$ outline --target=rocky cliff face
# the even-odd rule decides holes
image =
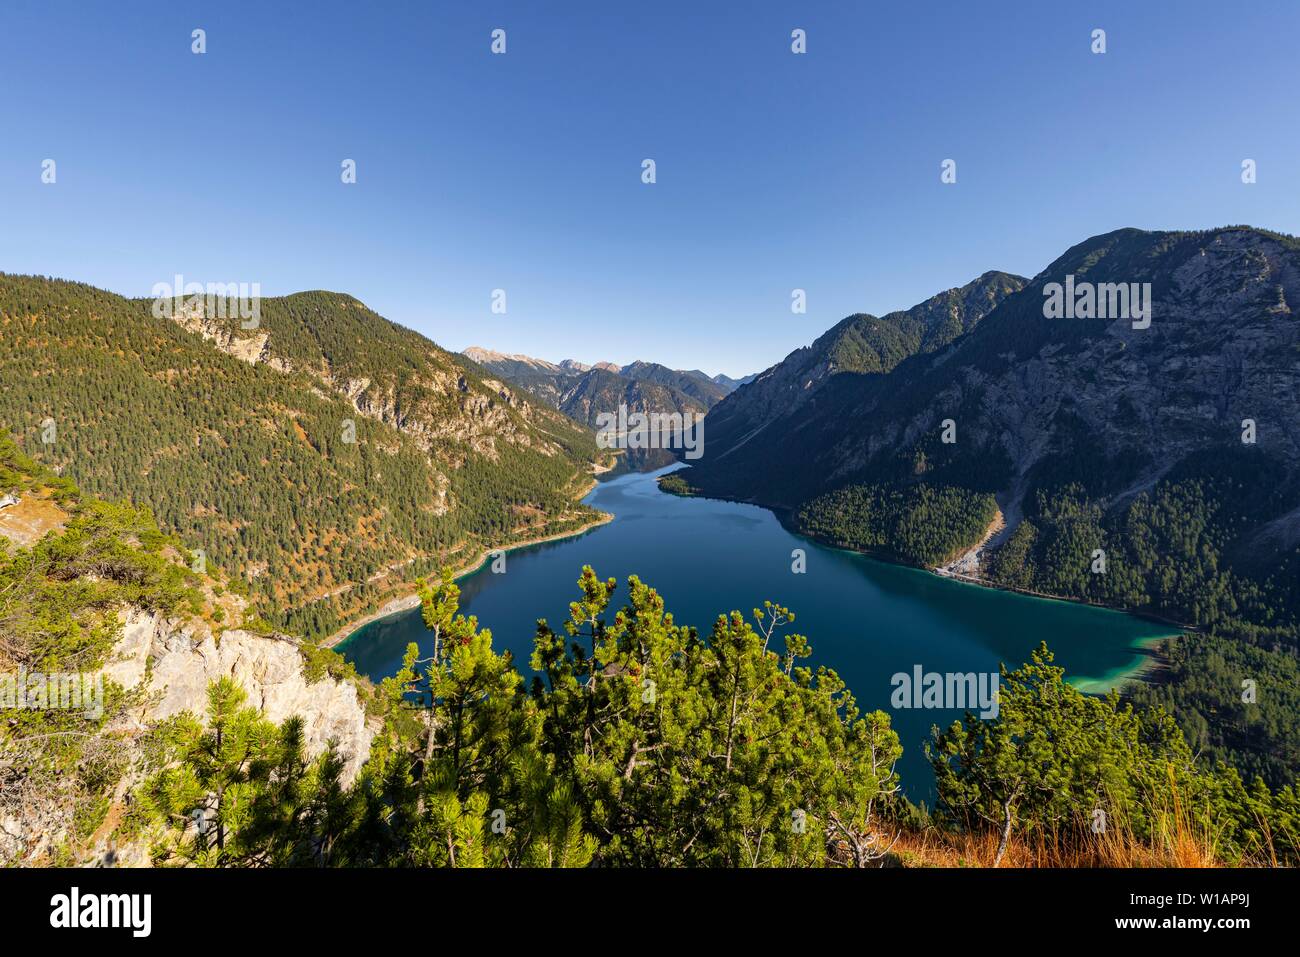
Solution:
[[[288,364],[274,355],[268,347],[270,336],[266,331],[255,331],[239,334],[234,326],[224,320],[207,318],[203,304],[175,300],[172,318],[177,324],[188,331],[197,334],[223,352],[249,364],[266,364],[281,371],[289,371]]]
[[[367,757],[378,725],[369,722],[355,685],[327,677],[311,682],[304,672],[304,662],[296,642],[287,638],[269,638],[236,629],[223,632],[217,639],[207,630],[192,625],[185,627],[156,613],[133,609],[123,614],[123,630],[104,675],[128,689],[141,688],[147,693],[144,709],[133,716],[140,727],[188,711],[201,718],[207,707],[207,687],[220,677],[232,677],[248,694],[248,703],[262,711],[269,720],[278,723],[295,714],[303,720],[305,748],[310,758],[322,754],[331,740],[344,763],[343,784],[351,784]]]
[[[1047,470],[1085,468],[1102,476],[1114,503],[1148,486],[1192,454],[1241,447],[1245,420],[1255,423],[1257,449],[1295,476],[1300,468],[1300,321],[1292,307],[1300,298],[1300,245],[1293,239],[1243,227],[1192,233],[1153,233],[1125,229],[1086,241],[1071,249],[947,347],[905,359],[886,375],[833,375],[816,380],[799,354],[765,375],[788,392],[808,386],[813,394],[788,414],[754,401],[747,394],[762,393],[763,376],[709,413],[704,462],[690,476],[705,492],[794,505],[822,491],[858,481],[904,481],[925,469],[929,479],[997,491],[1011,521],[1019,500]],[[1130,318],[1048,318],[1045,293],[1070,275],[1076,284],[1149,283],[1153,311],[1149,327],[1138,329]],[[754,408],[745,433],[729,443],[716,418],[733,406]],[[1297,523],[1280,516],[1268,519],[1271,540],[1294,543]],[[794,476],[764,463],[761,452],[775,448],[802,465]],[[956,443],[940,444],[941,424],[952,419]]]
[[[776,423],[796,421],[800,411],[836,376],[879,376],[889,372],[909,356],[937,351],[970,330],[1008,296],[1024,287],[1024,278],[991,271],[964,286],[945,291],[908,310],[879,317],[862,313],[847,317],[811,344],[794,352],[713,407],[708,414],[705,465],[723,460],[735,449],[761,434],[760,446]]]
[[[451,355],[417,334],[388,322],[351,297],[329,293],[309,293],[263,300],[257,329],[243,329],[237,319],[206,317],[202,303],[184,303],[177,308],[173,321],[226,353],[250,364],[264,364],[279,371],[303,373],[317,380],[326,390],[345,397],[359,413],[412,437],[425,452],[433,452],[446,442],[466,442],[473,451],[495,462],[497,441],[503,441],[550,456],[563,454],[564,445],[547,439],[548,429],[572,441],[580,436],[572,424],[543,406],[537,408],[504,383],[475,376]],[[355,343],[369,341],[381,348],[358,348]],[[548,371],[561,374],[560,367],[545,363]],[[504,361],[524,357],[499,357]]]
[[[1293,468],[1300,460],[1300,324],[1290,305],[1300,297],[1300,252],[1293,241],[1245,228],[1193,234],[1160,234],[1127,230],[1094,239],[1067,252],[951,352],[907,369],[889,388],[862,394],[851,409],[856,416],[871,415],[878,426],[865,434],[831,443],[823,460],[832,479],[870,468],[872,461],[937,430],[943,418],[953,418],[962,431],[960,446],[1007,459],[1006,491],[1010,492],[1044,460],[1078,450],[1085,441],[1102,460],[1126,461],[1124,480],[1135,489],[1148,485],[1192,452],[1241,445],[1244,420],[1255,422],[1258,448]],[[1150,328],[1136,328],[1130,319],[1044,317],[1044,288],[1072,275],[1077,283],[1151,283],[1153,304]]]
[[[113,804],[102,827],[88,840],[82,839],[84,862],[125,866],[149,866],[148,850],[143,842],[120,846],[109,837],[131,791],[144,780],[144,735],[157,722],[187,711],[201,719],[205,718],[208,684],[222,677],[234,678],[248,695],[248,702],[277,724],[294,715],[303,719],[304,745],[308,757],[318,757],[332,741],[343,763],[342,783],[350,785],[367,759],[380,723],[367,716],[356,685],[327,677],[311,682],[305,673],[303,658],[294,640],[264,637],[238,630],[225,631],[217,639],[200,620],[182,622],[133,607],[120,612],[122,631],[103,673],[106,680],[143,692],[142,705],[113,719],[94,739],[96,748],[112,748],[112,764],[124,771],[109,795]],[[54,788],[0,814],[0,862],[41,861],[71,837],[75,814],[64,795]]]
[[[234,629],[221,632],[219,622],[250,620],[249,603],[215,567],[193,564],[195,556],[177,539],[161,534],[148,512],[100,501],[67,485],[0,433],[0,474],[19,500],[0,512],[0,592],[5,608],[0,620],[0,770],[0,864],[100,863],[147,864],[153,828],[132,815],[138,789],[172,754],[155,733],[160,723],[184,712],[206,722],[209,688],[220,679],[231,679],[245,691],[246,703],[274,723],[300,718],[304,753],[315,758],[333,744],[343,784],[351,784],[366,760],[382,721],[367,714],[371,686],[362,679],[337,680],[327,670],[339,663],[327,652],[308,648],[297,639]]]

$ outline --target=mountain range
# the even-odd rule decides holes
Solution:
[[[588,426],[611,409],[707,412],[702,459],[664,480],[666,488],[770,505],[800,531],[835,544],[1003,587],[1113,606],[1167,619],[1200,634],[1165,651],[1168,680],[1150,693],[1175,712],[1193,745],[1276,783],[1300,762],[1299,695],[1249,711],[1222,689],[1240,686],[1240,674],[1270,674],[1290,688],[1300,630],[1300,430],[1300,241],[1244,226],[1196,232],[1118,230],[1080,242],[1030,279],[993,271],[897,313],[853,315],[745,384],[651,363],[555,363],[475,349],[460,357],[377,315],[349,295],[319,291],[263,300],[256,329],[182,302],[160,317],[155,303],[60,280],[0,274],[0,422],[27,452],[93,494],[143,505],[249,602],[249,614],[309,636],[322,636],[370,611],[437,565],[470,565],[485,549],[577,530],[602,518],[577,502],[595,471],[610,464]],[[1061,288],[1148,291],[1150,319],[1064,317],[1049,306]]]
[[[493,375],[518,386],[582,424],[595,429],[597,414],[616,410],[621,403],[633,412],[704,413],[742,384],[751,380],[752,376],[737,380],[724,375],[710,376],[698,370],[674,370],[657,363],[636,361],[625,366],[603,361],[588,365],[569,359],[556,363],[523,355],[510,355],[470,346],[463,354]]]
[[[1295,688],[1300,622],[1300,365],[1300,240],[1246,226],[1190,232],[1115,231],[1078,243],[1029,280],[992,272],[901,313],[851,316],[717,404],[706,417],[703,457],[660,483],[668,490],[755,502],[775,508],[800,531],[837,545],[1003,587],[1114,606],[1166,619],[1199,634],[1164,649],[1165,681],[1132,695],[1175,712],[1193,746],[1274,783],[1288,781],[1300,760],[1300,693],[1293,691],[1253,708],[1238,700],[1242,679],[1267,673],[1280,688]],[[1121,289],[1148,297],[1149,317],[1141,319],[1109,312]],[[1050,303],[1065,288],[1094,300],[1066,319]],[[1087,318],[1105,299],[1108,316]]]
[[[879,317],[858,313],[843,319],[809,346],[797,350],[712,409],[706,420],[707,440],[705,458],[693,475],[720,488],[721,476],[734,461],[741,470],[756,464],[749,456],[758,454],[774,437],[783,442],[802,429],[803,413],[812,408],[826,409],[825,387],[837,392],[842,382],[876,382],[910,356],[933,353],[968,332],[1005,298],[1023,288],[1027,280],[1006,273],[988,272],[966,285],[943,292],[910,309]],[[820,473],[806,477],[787,476],[788,481],[821,483]],[[762,477],[753,478],[765,488],[769,487]],[[758,439],[746,452],[744,448],[751,439]],[[773,504],[788,504],[773,496]]]
[[[1106,489],[1123,501],[1168,473],[1187,457],[1212,448],[1235,453],[1251,447],[1291,471],[1300,463],[1300,403],[1297,393],[1300,328],[1290,304],[1299,299],[1300,256],[1295,240],[1251,229],[1236,228],[1197,233],[1160,233],[1126,229],[1096,237],[1068,250],[1031,281],[992,272],[908,310],[883,317],[851,316],[710,410],[705,455],[690,476],[700,488],[790,508],[823,491],[863,480],[949,480],[994,491],[1012,512],[1068,459],[1090,455],[1089,472],[1107,472]],[[1149,329],[1138,329],[1125,320],[1044,318],[1044,288],[1071,275],[1077,283],[1152,283],[1156,311]],[[761,467],[773,446],[809,464],[796,473]],[[1283,545],[1295,545],[1300,525],[1289,518],[1273,526]],[[1258,443],[1242,446],[1243,421],[1256,422]],[[941,442],[941,422],[952,418],[958,441]]]
[[[236,309],[205,309],[202,302],[178,301],[159,311],[152,300],[128,299],[84,284],[0,273],[0,427],[13,433],[23,448],[91,493],[148,507],[168,531],[177,534],[252,596],[258,614],[306,635],[322,635],[373,607],[389,593],[441,563],[467,564],[484,549],[574,529],[598,518],[576,502],[600,458],[592,433],[517,388],[485,379],[479,366],[376,314],[350,295],[318,291],[261,300],[257,329],[244,329]]]
[[[443,841],[408,840],[401,824],[423,814],[435,777],[416,761],[458,761],[434,730],[455,728],[460,705],[489,708],[475,743],[492,739],[499,767],[525,775],[518,820],[557,818],[556,848],[593,860],[606,829],[581,837],[572,824],[634,810],[626,835],[683,813],[675,784],[650,814],[620,786],[637,770],[638,711],[632,707],[603,764],[581,789],[552,776],[552,762],[579,756],[569,775],[589,773],[571,653],[587,663],[581,644],[539,628],[552,680],[517,694],[510,657],[495,654],[474,620],[454,619],[459,593],[452,581],[424,591],[425,614],[458,639],[450,673],[467,688],[433,703],[435,721],[404,705],[404,682],[370,685],[337,655],[279,629],[322,636],[439,565],[470,565],[483,549],[578,529],[602,517],[576,500],[609,462],[583,423],[613,402],[708,411],[702,460],[661,480],[667,490],[760,502],[819,540],[1005,588],[1120,607],[1170,620],[1183,637],[1160,647],[1161,681],[1126,688],[1126,700],[1083,696],[1037,658],[1009,702],[1070,706],[1043,726],[994,724],[982,748],[1036,733],[1061,743],[1083,730],[1079,762],[1049,769],[1091,800],[1096,772],[1132,784],[1118,761],[1146,753],[1142,782],[1167,780],[1221,830],[1238,860],[1294,860],[1295,768],[1300,765],[1300,316],[1300,240],[1248,227],[1177,233],[1119,230],[1078,243],[1031,279],[993,271],[897,313],[852,315],[746,384],[640,361],[625,367],[446,351],[343,294],[319,291],[263,300],[255,329],[198,304],[127,299],[82,284],[0,273],[0,431],[0,497],[0,593],[6,594],[0,668],[103,668],[115,686],[103,715],[67,741],[56,709],[6,724],[0,860],[148,863],[156,853],[186,860],[183,825],[214,789],[165,768],[205,769],[245,738],[254,762],[235,752],[227,810],[252,789],[262,818],[230,833],[276,845],[274,858],[232,840],[222,862],[321,862],[320,820],[351,820],[341,863],[413,862]],[[737,737],[739,774],[771,758],[768,741],[784,733],[779,754],[812,757],[856,740],[867,755],[898,740],[850,723],[793,667],[802,638],[781,662],[738,617],[720,617],[707,643],[692,630],[667,628],[662,597],[634,580],[613,629],[640,628],[658,644],[654,661],[692,661],[672,700],[716,704],[668,711],[698,758],[685,766],[726,769],[709,743],[729,735],[736,693],[719,662],[737,661],[765,726]],[[1064,318],[1047,306],[1059,290],[1148,290],[1149,315]],[[642,702],[640,640],[619,639],[598,685]],[[248,695],[256,710],[238,712],[221,750],[186,713],[228,717]],[[600,632],[611,587],[586,569],[581,585]],[[556,726],[571,735],[553,755],[513,761],[522,740],[549,742]],[[809,780],[832,782],[869,759],[848,753]],[[791,812],[769,795],[756,839]],[[319,786],[300,811],[277,812],[299,792],[279,780]],[[710,783],[689,806],[708,809],[728,790]],[[683,826],[681,847],[715,848]],[[591,797],[609,781],[620,801]],[[935,741],[960,744],[960,724]]]

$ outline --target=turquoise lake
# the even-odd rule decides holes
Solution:
[[[960,710],[891,708],[892,676],[921,666],[926,672],[995,672],[1002,661],[1015,668],[1045,639],[1077,686],[1096,692],[1132,674],[1150,659],[1147,649],[1155,638],[1177,633],[1175,627],[1087,605],[1036,598],[970,585],[818,544],[788,531],[771,511],[757,506],[663,494],[655,479],[672,468],[649,473],[625,473],[602,480],[583,501],[615,516],[613,521],[572,538],[530,546],[508,553],[505,574],[493,573],[487,564],[460,579],[463,610],[492,631],[495,648],[511,650],[517,666],[527,674],[537,618],[547,618],[558,631],[567,617],[567,604],[578,597],[576,583],[583,564],[591,564],[599,576],[619,578],[616,607],[625,596],[624,581],[632,573],[661,591],[678,624],[694,624],[706,637],[717,615],[737,608],[747,613],[767,599],[786,605],[796,614],[795,630],[807,636],[814,652],[808,663],[836,669],[864,709],[888,711],[905,750],[898,768],[905,791],[915,800],[931,800],[933,779],[920,748],[933,724],[944,726],[962,715]],[[396,673],[406,645],[413,640],[428,654],[427,635],[417,608],[363,625],[336,649],[375,681]],[[792,550],[806,551],[806,573],[792,573]]]

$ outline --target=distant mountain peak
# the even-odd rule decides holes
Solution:
[[[521,354],[506,354],[476,346],[471,346],[464,350],[462,354],[481,365],[506,362],[523,364],[541,370],[556,372],[563,371],[563,367],[540,359]]]
[[[836,380],[884,376],[910,357],[938,352],[970,331],[1005,299],[1023,289],[1027,280],[999,271],[989,271],[968,283],[939,293],[909,309],[880,316],[858,312],[839,321],[811,344],[800,348],[760,375],[745,388],[737,387],[710,411],[710,458],[713,462],[745,444],[760,430],[799,411]],[[705,462],[697,471],[707,472],[712,462]]]
[[[675,370],[661,364],[639,360],[623,366],[605,360],[589,365],[570,359],[555,363],[523,355],[511,355],[479,347],[469,347],[464,355],[501,379],[512,383],[582,424],[594,427],[598,414],[625,404],[631,411],[678,412],[702,412],[709,409],[750,378],[735,380],[725,376],[712,377],[698,370]]]
[[[1243,420],[1288,424],[1297,421],[1295,365],[1276,358],[1295,355],[1300,336],[1290,303],[1300,302],[1300,240],[1251,228],[1229,227],[1189,232],[1112,231],[1073,245],[1029,282],[996,271],[932,298],[901,315],[851,317],[709,411],[709,449],[690,481],[705,492],[791,506],[846,483],[892,478],[924,451],[934,478],[936,424],[946,416],[962,422],[962,445],[941,449],[949,477],[973,476],[1017,509],[1060,475],[1091,474],[1104,495],[1143,489],[1174,468],[1193,468],[1196,457],[1239,448]],[[1068,321],[1049,318],[1044,311],[1044,286],[1071,277],[1092,284],[1150,283],[1157,292],[1151,329],[1137,329],[1126,318]],[[1300,469],[1300,444],[1291,428],[1273,431],[1266,453],[1284,469]],[[801,472],[764,471],[763,453],[778,445],[805,465]],[[1300,544],[1300,522],[1284,545]]]

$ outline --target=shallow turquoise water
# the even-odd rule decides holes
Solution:
[[[461,579],[462,611],[492,630],[495,648],[511,650],[520,669],[527,672],[537,618],[547,618],[558,630],[567,616],[567,604],[578,597],[576,582],[583,565],[591,563],[600,577],[637,575],[660,590],[678,623],[696,625],[706,636],[718,614],[739,608],[747,613],[768,598],[790,607],[813,649],[812,665],[825,664],[838,671],[865,710],[887,710],[906,750],[898,768],[909,796],[929,800],[933,780],[920,749],[932,725],[945,726],[962,714],[956,710],[891,708],[891,675],[921,666],[926,672],[996,672],[1000,661],[1016,667],[1044,639],[1075,683],[1093,692],[1130,673],[1148,659],[1143,646],[1174,631],[1170,626],[1095,607],[1019,595],[943,579],[925,571],[897,566],[816,544],[785,529],[770,511],[756,506],[664,494],[654,484],[659,473],[625,474],[600,483],[584,501],[615,516],[614,521],[573,538],[526,547],[508,554],[505,574],[493,574],[487,565]],[[375,680],[394,674],[410,641],[428,646],[418,608],[364,625],[337,649]],[[806,551],[806,573],[791,571],[793,549]]]

